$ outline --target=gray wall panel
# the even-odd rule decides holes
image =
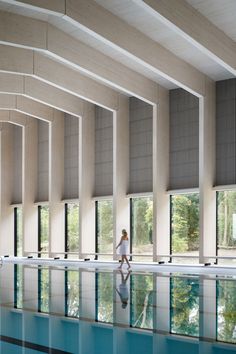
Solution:
[[[130,145],[129,158],[130,162],[129,181],[129,192],[134,193],[151,192],[153,188],[152,186],[153,176],[153,162],[152,164],[153,156],[153,110],[152,106],[136,98],[132,97],[130,100],[130,120],[129,124],[130,134]]]
[[[95,111],[95,196],[104,196],[113,194],[113,114],[109,111],[100,107],[96,106]]]
[[[38,195],[37,200],[40,201],[48,201],[49,197],[49,123],[45,122],[41,120],[38,120]]]
[[[199,181],[199,102],[198,98],[182,89],[170,90],[170,181],[169,185],[170,189],[177,189],[198,187]]]
[[[220,81],[216,83],[216,184],[219,185],[235,184],[236,182],[236,111],[236,79],[230,79],[226,80]]]
[[[12,203],[22,203],[22,127],[15,125],[13,125],[13,162],[14,160],[13,167],[13,184],[12,199]]]
[[[79,196],[79,118],[75,117],[65,113],[64,128],[65,128],[64,133],[64,155],[65,159],[64,166],[64,199],[76,198],[80,197]]]

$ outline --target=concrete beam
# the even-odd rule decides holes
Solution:
[[[76,26],[97,39],[140,64],[174,83],[175,84],[196,95],[200,96],[204,94],[204,88],[205,76],[195,68],[156,42],[108,11],[92,0],[66,0],[66,14],[65,18]]]
[[[134,0],[140,7],[154,16],[163,23],[206,55],[234,75],[236,75],[236,46],[235,42],[216,26],[184,0],[169,0],[165,1],[147,0]]]
[[[40,53],[34,53],[32,49],[24,49],[0,44],[0,72],[5,73],[4,82],[7,81],[6,73],[10,73],[31,76],[48,84],[42,90],[43,96],[50,97],[53,106],[55,100],[56,101],[65,104],[65,109],[62,109],[70,114],[77,115],[79,102],[79,98],[84,99],[111,110],[116,109],[118,104],[118,93],[112,89],[107,87],[80,73],[73,68],[70,68],[45,56]],[[18,79],[18,88],[22,89],[22,82]],[[54,90],[50,89],[49,85],[56,87],[59,90]],[[31,84],[30,88],[32,91],[32,80],[28,79]],[[67,94],[60,93],[59,89],[66,92]],[[28,86],[24,86],[23,90],[28,88],[29,84],[28,82]],[[0,88],[5,87],[1,83]],[[70,94],[78,97],[70,97]],[[17,88],[13,88],[14,93]],[[17,80],[15,74],[14,76],[15,80]],[[34,85],[34,91],[35,87],[36,83]]]
[[[49,56],[75,68],[80,71],[116,89],[122,90],[130,95],[133,95],[150,103],[156,102],[157,84],[151,80],[103,54],[97,50],[66,34],[55,27],[50,25],[45,22],[35,19],[30,19],[26,17],[18,15],[0,11],[0,23],[3,23],[0,33],[0,43],[11,46],[8,52],[12,52],[14,46],[21,47],[22,53],[25,57],[25,61],[15,62],[12,68],[22,65],[24,67],[29,59],[26,55],[27,51],[24,48],[33,49],[37,51],[44,52]],[[35,36],[35,40],[31,39],[32,36],[31,31]],[[45,3],[46,8],[44,9],[47,13],[47,4]],[[65,76],[60,75],[58,79]],[[112,90],[106,87],[107,91]],[[28,68],[28,70],[33,70],[33,68]],[[41,7],[37,10],[42,11]],[[4,64],[8,63],[5,59]],[[86,89],[87,85],[83,87]]]
[[[39,80],[35,78],[27,76],[13,75],[4,73],[0,73],[0,93],[8,94],[8,98],[5,94],[2,104],[2,108],[8,108],[8,104],[12,106],[14,99],[14,95],[10,94],[16,94],[39,102],[45,105],[56,109],[73,115],[78,117],[82,116],[83,112],[83,105],[84,101],[77,97]],[[7,82],[6,86],[4,86],[4,82]],[[1,82],[3,77],[3,83]]]
[[[43,104],[32,100],[26,97],[14,95],[4,94],[0,94],[0,110],[14,110],[23,113],[32,117],[44,120],[48,122],[49,122],[53,121],[54,112],[54,109]]]

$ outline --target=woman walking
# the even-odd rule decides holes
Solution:
[[[121,239],[119,243],[116,247],[116,250],[119,246],[120,248],[120,253],[121,257],[122,257],[120,266],[117,268],[121,269],[123,265],[124,261],[125,260],[128,266],[128,269],[132,268],[131,267],[127,257],[128,252],[128,248],[129,242],[127,231],[124,229],[123,228]]]

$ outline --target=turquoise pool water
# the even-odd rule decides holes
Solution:
[[[0,271],[0,291],[1,311],[0,322],[1,340],[0,345],[1,353],[28,353],[119,354],[225,354],[236,353],[236,280],[235,276],[196,275],[144,272],[122,272],[109,270],[58,268],[17,264],[4,264]]]

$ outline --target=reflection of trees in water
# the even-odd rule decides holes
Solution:
[[[97,320],[103,322],[107,322],[112,323],[113,321],[113,274],[111,273],[98,273],[96,274],[97,278],[97,290],[96,288],[97,294]]]
[[[183,334],[191,336],[199,336],[199,279],[191,279],[171,278],[171,333]]]
[[[39,279],[39,308],[40,312],[49,313],[49,309],[50,289],[50,284],[49,273],[49,269],[39,269],[38,273]]]
[[[153,289],[153,277],[150,275],[132,275],[131,282],[131,323],[132,327],[151,329],[153,329],[153,298],[154,294]]]
[[[77,271],[67,271],[67,316],[74,317],[79,317],[79,272]]]
[[[172,252],[174,253],[190,251],[198,250],[199,246],[199,196],[196,192],[195,194],[181,195],[172,196],[171,200],[172,202],[172,218],[171,222],[172,232]]]
[[[217,340],[227,342],[236,343],[236,281],[218,280],[217,283]]]

